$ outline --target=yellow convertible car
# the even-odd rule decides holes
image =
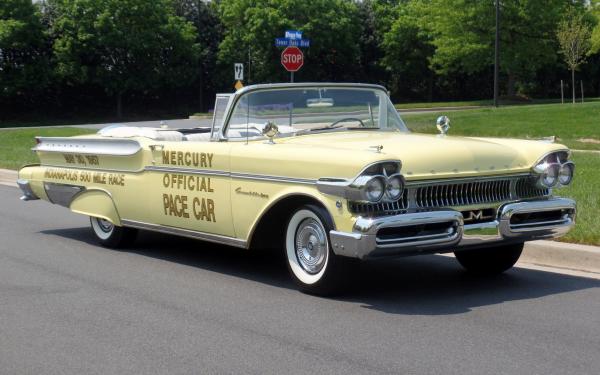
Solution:
[[[21,168],[18,183],[23,192],[22,200],[43,199],[90,217],[92,231],[102,245],[113,247],[130,245],[138,228],[168,233],[249,249],[275,247],[285,254],[291,276],[302,291],[319,294],[331,293],[343,285],[357,260],[452,252],[467,271],[482,274],[500,273],[512,267],[520,256],[525,241],[563,236],[575,223],[576,205],[573,200],[554,196],[554,190],[572,182],[574,167],[567,147],[547,141],[449,136],[449,121],[444,115],[438,119],[438,135],[414,134],[407,129],[382,86],[362,84],[298,83],[247,86],[233,94],[217,95],[212,127],[187,129],[110,126],[93,135],[62,138],[38,137],[35,150],[42,163]]]

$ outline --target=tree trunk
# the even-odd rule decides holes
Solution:
[[[516,78],[514,74],[510,72],[508,73],[507,90],[507,95],[509,98],[515,96],[516,92],[515,90],[516,82]]]
[[[575,81],[574,68],[571,69],[572,73],[572,103],[575,104],[576,97],[575,96]]]
[[[118,92],[117,95],[116,99],[117,99],[116,115],[118,119],[121,119],[122,117],[122,92]]]

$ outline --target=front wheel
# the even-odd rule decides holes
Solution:
[[[305,205],[294,212],[287,224],[285,243],[287,265],[291,275],[301,291],[311,294],[322,295],[329,295],[339,291],[352,262],[334,254],[330,247],[329,232],[334,227],[326,210],[314,205]]]
[[[137,234],[137,230],[136,229],[117,226],[105,219],[94,217],[90,217],[90,221],[93,234],[101,245],[110,248],[120,248],[125,247],[133,243]]]
[[[517,244],[504,245],[495,247],[457,251],[454,254],[459,263],[470,273],[481,275],[492,275],[501,273],[513,267],[518,260],[522,252],[524,245],[522,242]]]

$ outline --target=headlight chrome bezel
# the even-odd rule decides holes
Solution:
[[[560,187],[569,185],[572,181],[575,168],[574,163],[568,159],[569,155],[569,151],[556,151],[545,156],[532,168],[533,172],[537,177],[536,182],[536,187],[543,189],[559,188]],[[568,168],[570,175],[568,179],[561,179],[561,171],[562,171]]]
[[[388,203],[398,201],[405,193],[405,180],[400,171],[402,165],[400,160],[387,160],[369,164],[354,178],[349,180],[337,178],[320,178],[317,182],[317,187],[320,192],[341,197],[353,202],[373,204],[384,202]],[[378,182],[382,188],[382,194],[378,194],[374,196],[369,193],[367,189]],[[396,186],[396,192],[391,186]]]

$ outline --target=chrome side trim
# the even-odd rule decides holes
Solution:
[[[55,183],[45,182],[44,187],[49,200],[51,203],[60,205],[68,208],[77,195],[86,189],[84,186],[71,185]]]
[[[137,221],[125,219],[120,220],[124,226],[164,233],[202,240],[210,242],[232,246],[247,249],[248,245],[247,241],[237,238],[213,234],[203,232],[180,228],[168,226]]]
[[[30,184],[28,180],[20,179],[18,179],[17,182],[18,187],[20,188],[24,195],[19,198],[24,201],[36,200],[40,199],[32,190]]]
[[[245,173],[233,172],[230,174],[232,178],[241,179],[256,180],[276,182],[282,182],[302,184],[312,185],[316,184],[316,180],[312,179],[297,178],[291,177],[280,176],[266,175]]]
[[[104,139],[84,138],[62,137],[36,137],[38,144],[31,150],[36,151],[86,154],[108,155],[119,156],[129,156],[138,153],[142,148],[138,141],[130,139]]]
[[[120,173],[142,173],[145,169],[143,168],[135,170],[114,169],[108,168],[96,168],[79,166],[75,167],[67,166],[64,165],[46,164],[41,165],[41,167],[50,168],[57,168],[75,170],[102,171]]]
[[[226,171],[206,169],[188,168],[160,167],[162,166],[148,166],[143,169],[146,171],[151,171],[169,173],[181,173],[188,174],[207,175],[211,175],[229,177],[230,173]]]

